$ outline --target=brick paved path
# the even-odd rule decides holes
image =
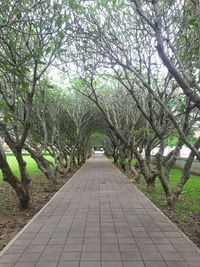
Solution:
[[[0,267],[92,267],[194,267],[200,267],[200,254],[195,250],[195,246],[162,214],[155,207],[134,185],[129,184],[126,179],[107,159],[102,156],[95,157],[97,158],[90,159],[59,192],[17,238],[5,251],[0,260]]]

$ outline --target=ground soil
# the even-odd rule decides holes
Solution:
[[[43,177],[32,178],[31,189],[31,201],[29,210],[21,211],[19,208],[19,204],[18,199],[15,193],[12,189],[7,183],[3,182],[0,185],[0,250],[2,250],[5,245],[21,230],[23,226],[27,224],[34,215],[48,202],[51,198],[69,179],[77,170],[73,169],[72,173],[68,174],[66,178],[61,178],[61,177],[57,179],[56,188],[55,192],[50,192],[49,188],[49,184],[47,179]]]
[[[200,213],[198,212],[173,212],[167,208],[162,208],[163,213],[169,217],[191,240],[200,248]],[[180,217],[184,217],[184,219],[180,219]]]

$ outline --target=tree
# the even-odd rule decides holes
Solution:
[[[157,43],[156,48],[163,63],[174,78],[186,96],[190,98],[194,105],[200,109],[199,80],[199,57],[200,45],[199,40],[200,16],[200,6],[198,1],[168,1],[164,2],[159,0],[148,2],[150,1],[145,1],[145,3],[135,0],[131,0],[130,2],[134,3],[134,8],[139,16],[143,29],[148,29],[148,34],[154,34]]]
[[[8,166],[4,156],[2,158],[4,167],[2,168],[4,180],[11,184],[18,194],[20,199],[21,208],[27,208],[30,202],[29,185],[31,180],[26,170],[26,164],[22,156],[22,150],[30,129],[31,123],[33,104],[34,97],[38,82],[55,59],[58,48],[60,48],[63,42],[62,27],[67,26],[63,24],[61,28],[61,25],[66,13],[61,13],[62,5],[56,1],[53,3],[50,1],[40,1],[33,5],[31,1],[22,4],[17,1],[13,1],[8,5],[3,5],[0,13],[0,17],[3,21],[4,27],[0,28],[1,39],[0,40],[0,88],[2,112],[1,113],[0,127],[1,133],[17,159],[20,171],[21,180],[19,180],[13,175],[7,175],[11,170]]]

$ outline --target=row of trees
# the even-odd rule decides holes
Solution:
[[[3,180],[9,183],[14,189],[19,197],[21,208],[28,208],[30,200],[30,186],[31,178],[27,171],[26,163],[23,158],[23,154],[25,150],[30,154],[37,164],[38,168],[42,171],[50,183],[53,190],[58,172],[65,176],[71,169],[72,165],[80,165],[84,163],[89,151],[89,138],[95,126],[96,116],[92,106],[87,100],[77,96],[75,92],[70,92],[52,84],[49,80],[48,75],[48,70],[58,57],[61,52],[65,51],[67,57],[68,50],[64,48],[73,41],[73,34],[70,17],[71,7],[71,1],[65,3],[61,1],[2,1],[0,8],[0,117],[0,136],[5,141],[16,158],[19,167],[20,177],[16,177],[8,163],[5,152],[0,146],[0,166],[3,176]],[[46,159],[42,153],[46,150],[54,159],[54,164]]]
[[[147,184],[147,191],[155,190],[155,178],[159,178],[166,195],[167,202],[170,207],[175,207],[184,186],[190,176],[190,170],[194,158],[200,159],[200,137],[193,143],[189,137],[193,134],[195,128],[199,130],[200,112],[200,75],[199,68],[200,42],[199,38],[200,20],[199,12],[200,8],[198,1],[161,1],[157,0],[147,1],[128,0],[126,1],[98,1],[85,6],[81,0],[78,6],[73,10],[74,18],[74,27],[77,34],[77,38],[73,45],[72,56],[76,63],[77,83],[71,83],[73,87],[95,103],[103,115],[108,127],[106,140],[108,149],[107,154],[113,156],[116,162],[119,155],[122,163],[128,158],[130,168],[133,155],[137,160],[139,169]],[[186,161],[183,172],[174,191],[170,185],[170,172],[184,143],[191,150],[190,154]],[[171,136],[177,136],[174,150],[164,157],[164,149],[166,141]],[[152,149],[156,146],[160,146],[153,165],[150,156]],[[137,180],[137,171],[131,169]],[[145,158],[141,153],[144,148]]]

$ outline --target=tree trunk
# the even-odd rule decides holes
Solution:
[[[72,158],[72,162],[74,167],[77,168],[77,166],[76,157],[74,155]]]
[[[171,152],[165,157],[163,163],[162,161],[162,166],[163,166],[165,179],[170,183],[169,177],[170,173],[170,172],[176,161],[179,155],[181,149],[183,145],[183,142],[180,140],[177,144],[175,149]]]
[[[20,182],[16,176],[13,173],[7,161],[6,156],[1,146],[0,147],[0,167],[2,171],[3,175],[3,180],[9,183],[13,188],[17,194],[19,198],[20,204],[21,209],[26,209],[29,207],[30,199],[29,188],[29,184]]]
[[[114,163],[115,164],[119,163],[118,162],[118,155],[115,154],[113,155]]]
[[[82,153],[81,158],[81,165],[82,165],[86,162],[86,158],[84,153]]]
[[[114,162],[114,164],[117,164],[118,162],[119,157],[118,152],[116,147],[114,147],[112,155]]]
[[[24,202],[25,207],[23,208],[27,208],[29,204],[30,200],[30,186],[31,180],[27,172],[26,165],[27,165],[23,158],[22,152],[21,148],[18,152],[18,150],[14,153],[16,158],[18,162],[19,169],[21,178],[21,183],[23,186],[23,188],[26,192],[26,201]],[[25,202],[26,202],[28,203],[26,204]]]
[[[65,167],[63,171],[63,175],[65,178],[68,172],[69,174],[72,170],[71,169],[71,160],[72,162],[71,153],[67,158],[67,164],[66,169]]]
[[[30,147],[27,145],[25,145],[25,149],[29,152],[31,156],[35,161],[37,165],[37,166],[44,174],[48,180],[51,191],[55,191],[56,180],[56,176],[54,171],[51,166],[51,164],[48,160],[44,158],[42,154],[38,154],[36,150],[35,149]]]
[[[151,176],[147,181],[147,192],[153,192],[155,189],[155,183],[157,175],[158,174],[154,175],[154,177],[152,174],[152,178]]]
[[[156,156],[156,163],[158,172],[158,176],[164,191],[166,196],[166,200],[169,207],[172,208],[173,208],[173,200],[172,202],[173,196],[172,191],[170,186],[169,179],[168,180],[163,172],[162,159],[163,161],[161,153],[158,152]]]
[[[184,164],[183,174],[180,180],[177,184],[175,192],[173,198],[174,205],[176,205],[176,204],[185,184],[186,184],[190,177],[190,172],[194,158],[195,158],[195,154],[192,150],[187,160],[186,161],[185,166]],[[195,143],[194,146],[197,150],[198,150],[200,146],[200,136]]]
[[[147,191],[150,192],[154,191],[155,187],[155,180],[157,175],[158,174],[153,171],[150,170],[150,166],[149,168],[148,166],[140,153],[135,146],[134,148],[133,146],[133,152],[138,162],[141,173],[143,176],[147,184]]]
[[[131,177],[135,179],[136,182],[139,182],[140,180],[140,176],[138,172],[132,165],[132,153],[130,150],[128,158],[128,167]]]
[[[150,166],[151,160],[151,146],[149,143],[145,149],[145,158],[148,166]]]

